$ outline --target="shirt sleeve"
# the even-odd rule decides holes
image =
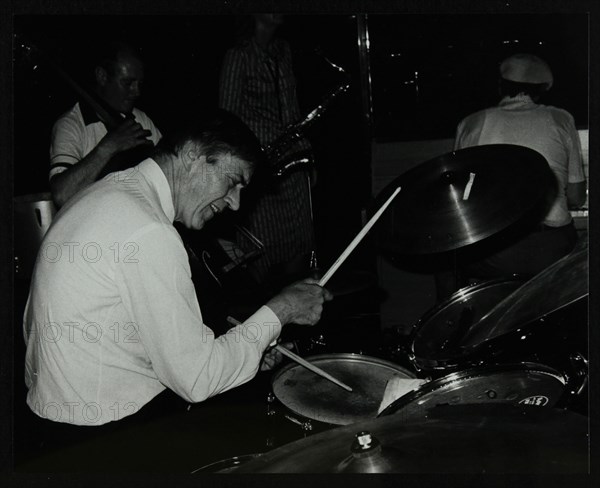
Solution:
[[[229,49],[225,55],[220,75],[219,90],[219,106],[224,109],[237,114],[242,113],[243,94],[245,63],[243,54],[239,51],[234,49]]]
[[[565,144],[568,154],[568,183],[580,183],[586,180],[583,168],[583,158],[580,138],[575,126],[573,117],[570,114],[566,113],[565,132],[566,130]]]
[[[216,339],[211,329],[204,324],[192,281],[187,255],[178,235],[169,225],[152,224],[135,233],[131,240],[137,243],[139,249],[135,263],[118,263],[116,272],[119,289],[125,306],[137,325],[139,336],[159,381],[189,402],[198,402],[248,381],[257,373],[264,349],[277,337],[282,329],[277,316],[265,305],[242,324]]]
[[[83,151],[82,142],[84,138],[83,129],[74,119],[67,117],[61,117],[54,125],[51,133],[50,156],[50,166],[49,179],[64,171],[74,164],[80,161],[83,157]]]

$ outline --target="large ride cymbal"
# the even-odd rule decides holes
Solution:
[[[401,415],[391,415],[326,431],[277,448],[237,468],[234,473],[515,473],[539,474],[560,473],[586,473],[588,469],[587,444],[587,417],[570,412],[542,406],[484,405],[443,406],[433,408],[423,420],[406,422]]]
[[[504,229],[545,204],[556,189],[554,176],[545,159],[540,153],[525,147],[506,144],[498,144],[472,147],[452,152],[422,163],[398,177],[377,195],[377,209],[399,185],[401,190],[379,222],[379,244],[384,252],[400,255],[428,254],[450,251],[479,241]]]

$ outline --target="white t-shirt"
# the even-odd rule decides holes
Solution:
[[[533,102],[529,96],[518,96],[513,98],[505,97],[498,106],[474,113],[462,120],[458,126],[455,141],[455,149],[491,144],[512,144],[524,146],[535,150],[544,156],[558,181],[558,193],[543,222],[547,226],[558,227],[568,224],[572,219],[568,209],[566,192],[568,183],[577,183],[585,181],[582,152],[579,138],[572,116],[564,110],[551,106],[539,105]]]
[[[107,132],[105,125],[101,122],[93,111],[76,103],[73,107],[59,118],[54,124],[51,135],[50,156],[50,168],[49,179],[64,171],[81,160],[98,145]],[[149,139],[156,145],[161,137],[161,133],[148,116],[141,110],[134,108],[132,113],[136,121],[145,129],[151,132]]]

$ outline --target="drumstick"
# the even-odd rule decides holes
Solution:
[[[308,369],[316,374],[321,376],[350,392],[353,392],[352,388],[347,385],[311,363],[282,346],[276,345],[273,347],[282,354]],[[236,326],[242,323],[229,315],[226,320],[231,324]]]
[[[334,263],[320,280],[318,284],[323,287],[360,242],[390,204],[395,197],[400,192],[401,188],[397,187],[395,191],[361,230],[340,256]]]

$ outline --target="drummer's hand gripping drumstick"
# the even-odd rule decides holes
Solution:
[[[322,277],[318,283],[320,286],[324,286],[341,265],[343,263],[373,226],[400,191],[401,187],[397,187],[395,191],[361,230],[340,256]]]
[[[273,347],[282,354],[308,369],[316,374],[321,376],[350,392],[353,392],[352,388],[311,363],[280,345],[277,344]],[[230,316],[226,320],[233,325],[239,325],[242,323]]]
[[[388,199],[361,230],[336,261],[325,274],[318,283],[319,286],[324,286],[356,247],[380,217],[396,196],[401,191],[399,186]],[[333,377],[329,374],[283,347],[276,344],[273,346],[282,354],[286,356],[315,373],[329,380],[348,391],[352,391],[352,388]],[[227,317],[228,322],[233,325],[239,325],[241,322],[232,317]]]

